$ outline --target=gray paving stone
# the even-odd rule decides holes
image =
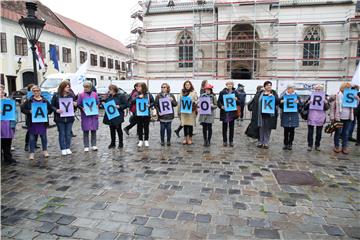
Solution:
[[[52,231],[55,227],[56,226],[58,226],[55,223],[45,222],[40,226],[36,227],[35,230],[42,233],[48,233]]]
[[[360,227],[342,227],[342,228],[349,237],[357,239],[360,239]]]
[[[135,235],[146,236],[150,236],[153,230],[153,228],[151,227],[138,226],[135,230],[134,233]]]
[[[159,217],[162,211],[162,209],[155,208],[151,208],[148,212],[147,215],[151,217]]]
[[[221,136],[221,121],[215,120],[213,127],[213,141],[210,148],[202,147],[202,134],[200,126],[194,127],[193,146],[183,146],[180,140],[173,136],[171,147],[162,148],[159,144],[159,122],[150,125],[150,149],[137,149],[136,129],[131,130],[131,136],[124,135],[124,150],[108,150],[108,126],[101,124],[97,133],[99,151],[84,154],[83,150],[81,126],[79,121],[74,122],[74,132],[79,135],[74,138],[71,146],[73,154],[64,158],[59,156],[57,128],[48,128],[48,136],[50,157],[45,161],[41,158],[32,165],[27,160],[27,153],[17,147],[13,155],[20,163],[16,166],[5,166],[1,168],[2,239],[16,239],[17,234],[25,240],[35,234],[38,239],[96,239],[101,232],[119,233],[115,239],[237,239],[258,239],[265,236],[293,240],[321,239],[332,240],[358,238],[360,225],[358,220],[360,184],[358,169],[359,149],[351,146],[349,155],[331,153],[332,139],[324,135],[322,140],[323,152],[306,152],[307,124],[302,121],[296,131],[294,147],[290,153],[281,150],[283,134],[281,129],[272,132],[270,150],[256,148],[254,141],[243,135],[249,121],[239,122],[235,130],[235,148],[223,148]],[[272,170],[301,171],[310,171],[323,186],[317,187],[278,185]],[[54,229],[60,226],[79,228],[69,237],[54,235]],[[22,146],[25,132],[18,123],[17,135],[13,141],[14,146]],[[179,125],[179,118],[174,118],[173,127]],[[22,231],[34,231],[25,237]]]
[[[196,216],[196,220],[197,222],[206,223],[210,223],[211,221],[212,216],[209,214],[197,214]]]
[[[280,239],[280,234],[279,236],[278,230],[272,229],[262,229],[256,228],[254,231],[255,237],[259,238],[274,239]]]
[[[136,216],[131,223],[133,224],[140,225],[145,225],[147,223],[148,219],[147,217]]]
[[[120,222],[109,221],[105,220],[106,221],[101,221],[96,227],[96,228],[101,230],[104,231],[114,232],[117,231],[121,224]]]
[[[323,225],[323,229],[325,230],[328,235],[335,236],[343,236],[344,234],[344,232],[338,227],[337,226]]]
[[[71,237],[78,229],[77,227],[71,226],[57,225],[51,232],[51,233],[61,237]]]
[[[178,212],[177,211],[165,210],[164,210],[161,216],[163,218],[171,219],[175,219],[177,215]]]
[[[39,233],[32,230],[24,229],[19,232],[19,233],[15,235],[15,239],[20,240],[25,240],[32,239],[39,235]]]
[[[247,205],[244,203],[239,202],[235,202],[233,205],[233,208],[236,209],[246,210],[247,209]]]
[[[40,221],[50,222],[54,223],[58,221],[63,215],[58,213],[50,212],[51,213],[46,213],[42,215],[37,219]]]
[[[108,206],[107,203],[102,202],[98,202],[94,204],[91,208],[91,209],[98,210],[103,210]]]
[[[114,240],[118,235],[118,233],[110,232],[102,232],[104,233],[100,233],[96,239],[99,240]]]
[[[195,215],[193,213],[187,212],[180,212],[180,214],[178,216],[178,220],[183,221],[190,221],[194,220]]]
[[[58,224],[65,225],[71,224],[72,222],[76,220],[76,217],[67,215],[63,215],[57,222]]]

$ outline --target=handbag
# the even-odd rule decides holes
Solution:
[[[155,122],[158,121],[158,114],[156,108],[151,108],[150,111],[150,120],[151,122]]]
[[[300,114],[301,118],[304,120],[308,120],[309,110],[309,104],[305,104],[301,109]]]
[[[335,121],[335,122],[330,123],[326,125],[324,130],[325,132],[326,133],[331,134],[337,130],[335,129],[341,128],[343,127],[343,123],[339,121]]]
[[[256,124],[252,121],[251,121],[247,128],[245,132],[245,134],[249,137],[256,139],[259,137],[259,129]]]

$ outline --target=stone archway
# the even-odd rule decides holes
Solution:
[[[259,55],[259,45],[256,40],[258,37],[258,33],[254,29],[252,25],[248,24],[237,24],[232,27],[227,37],[226,50],[228,60],[226,65],[227,71],[228,76],[233,79],[253,79],[256,72],[259,71],[258,67],[259,63],[257,59]]]

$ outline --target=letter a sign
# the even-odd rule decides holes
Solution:
[[[32,122],[37,123],[46,122],[48,121],[48,117],[47,104],[45,103],[34,102],[31,104],[32,118]]]

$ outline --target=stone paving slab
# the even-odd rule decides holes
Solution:
[[[23,148],[24,131],[19,125],[16,133],[14,157],[20,162],[15,166],[1,166],[1,239],[194,239],[287,239],[291,240],[322,239],[360,239],[360,223],[359,219],[360,201],[359,173],[360,165],[360,149],[351,143],[350,155],[335,154],[331,151],[332,139],[324,133],[320,151],[306,152],[306,127],[303,122],[296,131],[294,149],[290,151],[282,151],[282,127],[272,133],[270,150],[257,149],[255,140],[245,137],[244,132],[248,122],[236,123],[235,147],[222,147],[221,126],[217,120],[213,128],[213,138],[211,147],[202,147],[201,126],[195,127],[194,146],[183,146],[180,139],[173,135],[171,146],[160,147],[158,122],[150,125],[150,149],[137,149],[136,129],[131,129],[131,136],[124,135],[124,149],[109,150],[109,129],[101,123],[98,133],[98,152],[84,153],[79,121],[74,123],[74,131],[78,136],[73,139],[71,156],[60,157],[56,128],[49,129],[48,135],[50,159],[43,159],[39,151],[37,161],[29,162]],[[295,185],[291,183],[279,183],[274,175],[275,171],[294,171],[310,173],[319,184],[311,185]],[[178,125],[178,118],[173,122],[173,129]]]

